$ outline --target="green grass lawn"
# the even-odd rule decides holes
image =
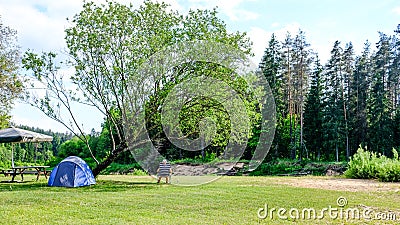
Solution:
[[[276,177],[224,177],[214,182],[204,185],[188,187],[169,185],[158,185],[152,177],[141,177],[126,175],[114,175],[112,176],[100,176],[95,186],[79,188],[66,188],[48,187],[44,177],[36,182],[33,176],[25,176],[25,183],[0,183],[0,224],[366,224],[395,224],[400,221],[391,221],[331,219],[327,213],[324,219],[319,220],[303,219],[279,219],[276,211],[273,218],[259,219],[257,215],[258,209],[268,204],[269,209],[274,208],[296,209],[313,208],[318,211],[328,207],[338,207],[336,201],[341,195],[347,199],[348,204],[344,209],[351,207],[363,208],[370,207],[375,212],[384,212],[388,211],[397,213],[397,219],[400,220],[400,194],[399,190],[377,191],[362,191],[356,192],[303,188],[280,184],[288,178]],[[328,178],[314,177],[315,180]],[[1,177],[0,180],[6,180],[10,178]]]

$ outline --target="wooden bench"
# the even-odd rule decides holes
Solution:
[[[48,166],[18,166],[12,168],[11,172],[8,173],[13,176],[11,182],[14,182],[15,177],[18,175],[22,176],[21,177],[21,181],[25,180],[24,179],[23,175],[27,174],[31,174],[36,175],[36,180],[39,180],[40,175],[44,175],[47,180],[47,175],[52,171],[47,171],[46,168],[50,167]]]
[[[1,169],[0,172],[0,174],[4,174],[5,178],[6,177],[13,174],[14,173],[12,169]]]
[[[13,175],[14,173],[14,171],[10,169],[6,170],[2,170],[0,173],[0,174],[4,174],[6,176]],[[25,174],[31,174],[36,175],[39,173],[35,170],[26,170],[22,173]],[[15,172],[18,174],[19,174],[19,172]],[[46,172],[47,174],[47,171]]]

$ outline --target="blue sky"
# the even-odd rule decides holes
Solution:
[[[254,42],[253,51],[255,55],[252,59],[255,64],[259,62],[270,36],[274,32],[282,41],[287,30],[294,34],[300,28],[306,32],[307,39],[313,49],[318,52],[323,63],[329,58],[329,53],[335,40],[339,40],[344,44],[351,41],[354,45],[357,54],[361,51],[365,40],[369,40],[373,47],[378,39],[378,30],[391,35],[400,21],[400,1],[396,0],[309,0],[222,0],[218,1],[208,0],[165,0],[174,9],[184,13],[190,8],[209,8],[218,7],[219,15],[226,23],[229,30],[247,32],[249,37]],[[4,24],[17,30],[20,45],[22,50],[31,49],[38,52],[45,51],[65,51],[64,35],[63,30],[69,26],[65,18],[70,17],[79,12],[83,3],[79,0],[0,0],[0,14]],[[26,104],[18,102],[12,112],[12,119],[15,123],[28,125],[58,131],[65,131],[66,129],[49,119],[36,109]],[[90,131],[92,127],[99,131],[102,120],[102,116],[94,111],[78,105],[75,110],[79,116],[80,123],[84,125],[85,130]],[[118,0],[118,2],[127,3],[131,2],[135,5],[139,5],[141,1]]]

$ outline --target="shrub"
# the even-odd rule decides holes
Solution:
[[[145,172],[141,173],[138,171],[142,169],[138,163],[128,164],[120,164],[112,162],[107,168],[100,173],[103,174],[109,174],[114,173],[123,174],[127,174],[133,172],[134,175],[143,175],[143,173],[148,174]]]
[[[132,175],[141,176],[148,176],[148,173],[141,169],[133,169]]]
[[[398,153],[394,148],[393,151],[394,158],[389,158],[383,155],[374,153],[367,151],[360,147],[355,155],[353,156],[348,164],[348,169],[345,173],[345,176],[349,178],[370,179],[377,179],[381,181],[392,182],[396,182],[400,181],[400,161]]]
[[[294,173],[302,169],[302,165],[297,161],[293,160],[275,160],[277,161],[272,161],[267,163],[263,163],[255,170],[250,173],[251,176],[276,175],[285,174],[289,174]]]
[[[11,161],[7,160],[8,161],[0,161],[0,168],[11,168]]]

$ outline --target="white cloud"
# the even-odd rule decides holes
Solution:
[[[271,24],[272,29],[273,28],[276,28],[280,27],[281,24],[279,22],[275,22]]]
[[[69,130],[61,124],[51,119],[38,109],[26,103],[16,102],[11,112],[12,117],[11,121],[17,125],[26,125],[34,127],[39,127],[46,130],[50,130],[60,132],[65,132]],[[88,106],[76,103],[73,103],[72,107],[77,121],[81,127],[86,133],[90,133],[91,129],[93,128],[97,131],[101,131],[101,124],[105,121],[103,120],[104,116],[98,111],[93,109],[93,107]],[[64,111],[61,113],[64,120],[69,124],[70,118],[67,113]],[[78,130],[74,127],[75,131]]]
[[[19,43],[24,51],[28,48],[33,48],[39,51],[59,50],[65,47],[63,39],[64,37],[64,28],[68,25],[65,19],[66,17],[70,17],[80,9],[81,1],[75,0],[67,3],[62,1],[26,1],[4,1],[0,2],[0,13],[4,24],[18,31]]]
[[[247,33],[250,39],[253,43],[253,47],[252,45],[254,56],[252,59],[253,62],[256,66],[260,62],[264,51],[267,46],[267,43],[272,33],[258,27],[252,27],[248,33]]]
[[[71,25],[65,18],[71,18],[81,10],[83,4],[82,0],[55,1],[53,0],[14,0],[12,1],[0,1],[0,14],[3,24],[4,24],[18,31],[18,35],[19,43],[23,50],[30,48],[40,52],[41,51],[59,51],[65,48],[64,33],[65,28],[69,27]],[[183,7],[175,0],[165,0],[165,2],[171,5],[170,9],[177,10],[183,10]],[[116,0],[123,4],[130,4],[132,0]],[[100,0],[95,3],[100,4],[107,2],[104,0]],[[141,2],[134,1],[134,6],[139,6]]]
[[[250,32],[249,30],[248,35],[250,39],[253,43],[253,53],[256,55],[252,58],[253,64],[254,62],[257,66],[259,62],[260,62],[263,55],[264,51],[267,46],[271,36],[274,33],[278,40],[283,41],[285,38],[288,31],[292,34],[293,34],[297,33],[300,27],[301,26],[297,23],[290,23],[292,24],[288,24],[281,28],[269,31],[266,30],[258,27],[251,27]]]
[[[392,12],[398,15],[400,15],[400,6],[398,7],[396,7],[392,9]]]
[[[14,106],[14,107],[11,113],[12,115],[11,122],[12,122],[17,125],[25,125],[33,127],[39,127],[42,129],[47,130],[51,130],[57,132],[65,132],[68,130],[60,124],[46,116],[37,109],[29,105],[23,103],[19,103],[17,102]]]

